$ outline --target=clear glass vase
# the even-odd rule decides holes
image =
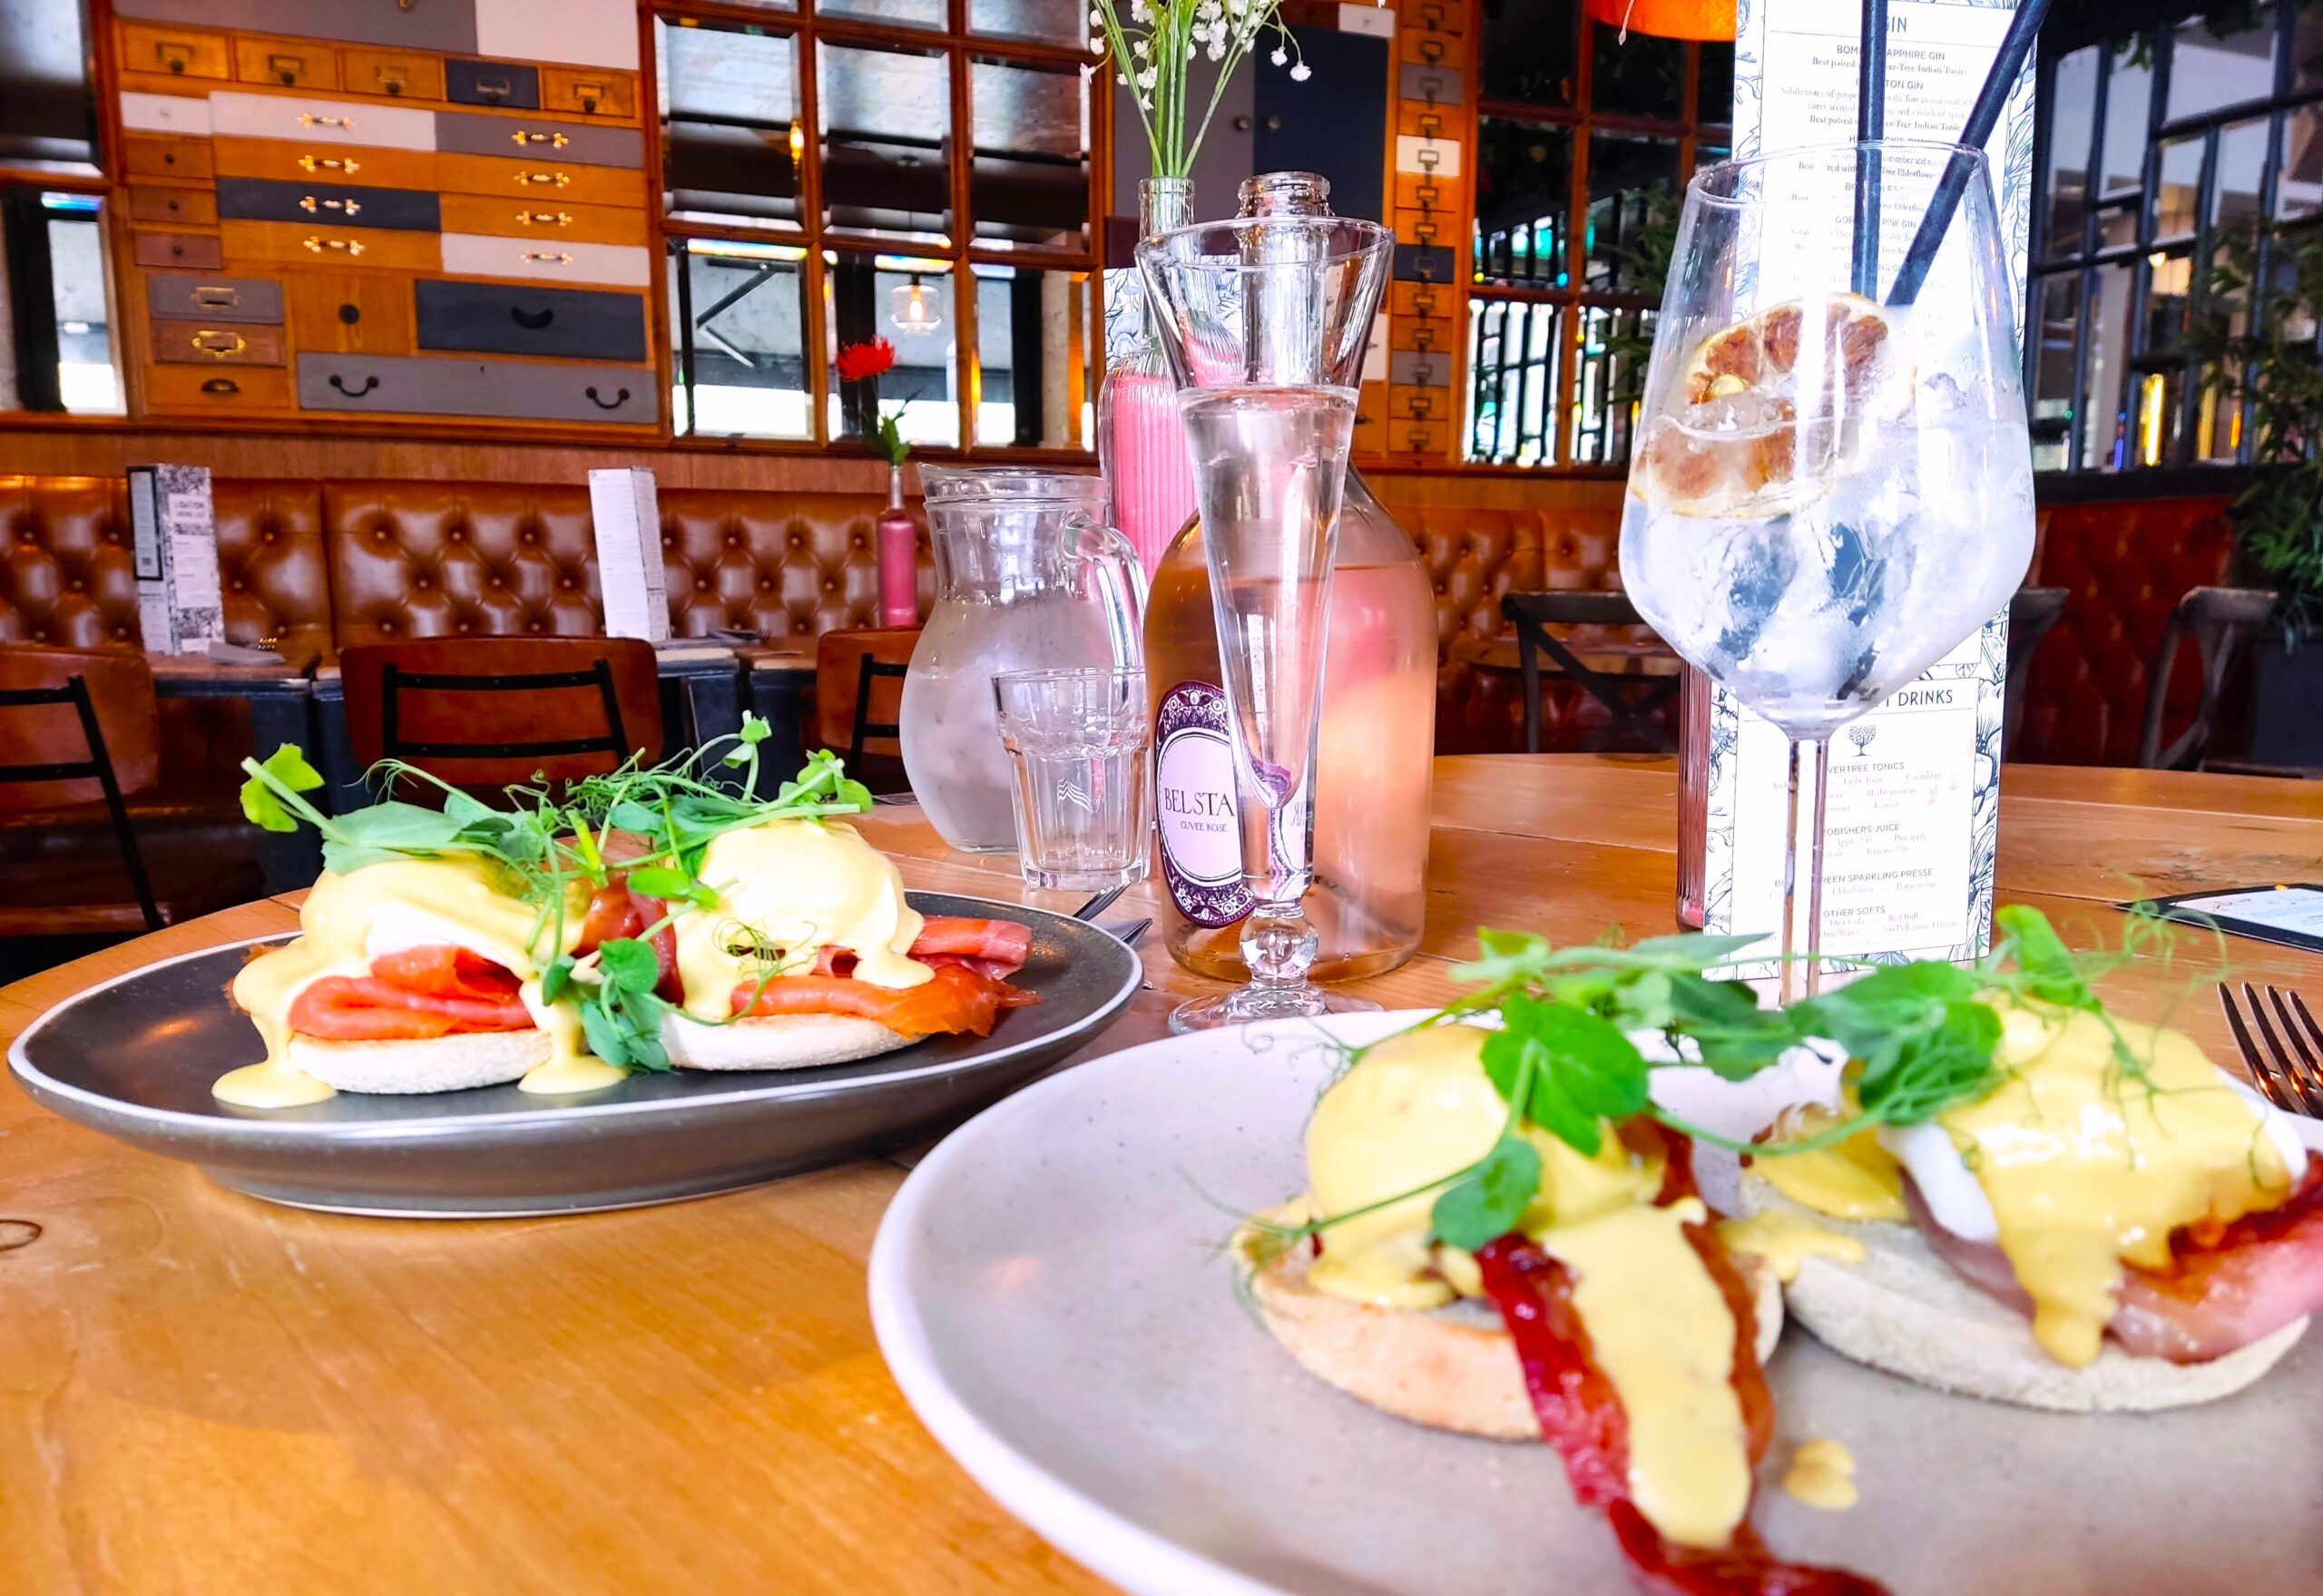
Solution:
[[[1099,395],[1096,419],[1101,470],[1111,494],[1114,525],[1129,539],[1150,579],[1195,507],[1194,485],[1171,373],[1135,273],[1123,273],[1122,291],[1136,296],[1137,337],[1109,363]],[[1140,183],[1140,236],[1151,238],[1192,221],[1192,181],[1184,178],[1147,178]]]

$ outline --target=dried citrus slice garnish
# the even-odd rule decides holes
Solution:
[[[1775,514],[1820,494],[1836,463],[1867,430],[1859,425],[1879,383],[1893,329],[1884,312],[1860,295],[1842,294],[1822,301],[1788,301],[1710,334],[1698,345],[1681,372],[1672,407],[1645,425],[1632,490],[1652,504],[1691,516],[1730,518]],[[1808,338],[1808,317],[1820,315],[1819,337]],[[1808,380],[1802,391],[1801,355]]]

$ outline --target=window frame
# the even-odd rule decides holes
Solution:
[[[1110,171],[1111,99],[1088,68],[1097,59],[1083,47],[968,32],[970,0],[947,0],[941,30],[820,13],[812,0],[784,9],[719,0],[658,0],[640,9],[646,69],[642,75],[649,152],[653,236],[661,266],[654,292],[662,301],[672,391],[683,382],[690,363],[681,344],[680,307],[667,290],[669,258],[692,239],[779,244],[804,250],[802,354],[812,434],[803,440],[678,430],[681,408],[690,428],[696,412],[691,391],[672,402],[667,430],[674,446],[874,454],[870,442],[838,436],[828,425],[832,393],[825,250],[944,259],[953,276],[955,383],[959,414],[958,445],[926,447],[926,454],[1032,462],[1051,458],[1086,463],[1094,457],[1094,438],[1077,449],[1031,448],[980,440],[977,429],[983,387],[973,268],[977,265],[1067,270],[1083,277],[1091,309],[1082,351],[1087,392],[1094,393],[1102,354],[1103,289],[1100,252],[1103,210],[1100,174]],[[688,220],[667,213],[657,23],[675,27],[687,17],[707,24],[740,24],[792,40],[798,91],[794,126],[806,131],[800,149],[799,222],[754,225]],[[823,142],[819,100],[819,45],[823,43],[941,56],[948,86],[948,240],[942,244],[827,224],[823,208]],[[1087,207],[1080,249],[998,248],[975,241],[970,201],[975,159],[970,97],[973,64],[980,60],[1073,70],[1083,95],[1087,137]]]
[[[2276,220],[2287,119],[2298,109],[2323,105],[2323,75],[2308,89],[2293,92],[2299,5],[2275,1],[2270,10],[2273,78],[2268,93],[2173,117],[2167,111],[2179,30],[2200,13],[2149,23],[2124,34],[2079,35],[2041,51],[2022,351],[2028,409],[2039,399],[2044,290],[2054,280],[2070,279],[2076,286],[2068,410],[2062,421],[2035,422],[2035,446],[2049,447],[2061,426],[2063,462],[2040,470],[2042,477],[2097,479],[2185,469],[2234,469],[2252,463],[2250,428],[2240,425],[2231,461],[2214,451],[2197,455],[2202,397],[2196,357],[2154,353],[2148,306],[2157,269],[2181,256],[2192,262],[2184,312],[2190,322],[2205,311],[2204,276],[2214,249],[2221,136],[2231,127],[2264,117],[2267,135],[2258,197],[2259,216]],[[2056,80],[2061,67],[2086,48],[2097,51],[2079,246],[2052,258],[2050,170],[2058,111]],[[2108,402],[2117,440],[2110,460],[2083,459],[2089,366],[2098,338],[2096,297],[2102,272],[2126,265],[2130,272],[2123,367]],[[2100,201],[2115,63],[2142,43],[2151,54],[2136,195]],[[2191,234],[2156,241],[2163,148],[2192,138],[2201,140]],[[2142,459],[2132,385],[2175,374],[2180,387],[2165,446],[2155,460]],[[2105,245],[2100,232],[2107,217],[2127,211],[2135,217],[2129,243]],[[2262,241],[2259,259],[2263,280],[2267,252]]]
[[[1480,167],[1484,120],[1570,130],[1573,141],[1568,201],[1563,219],[1564,288],[1481,281],[1476,262],[1482,225],[1472,214],[1461,274],[1469,319],[1464,396],[1456,459],[1458,469],[1622,478],[1628,472],[1627,437],[1634,428],[1613,429],[1602,416],[1594,432],[1622,431],[1625,444],[1620,457],[1583,462],[1574,458],[1582,419],[1576,408],[1584,362],[1605,359],[1586,348],[1587,309],[1659,311],[1660,295],[1587,287],[1591,161],[1595,133],[1641,135],[1673,141],[1677,146],[1673,194],[1681,194],[1696,168],[1697,152],[1703,142],[1731,147],[1730,106],[1725,121],[1704,120],[1700,103],[1702,44],[1685,42],[1678,120],[1597,109],[1595,102],[1596,21],[1577,3],[1572,8],[1576,44],[1573,104],[1554,106],[1486,97],[1479,61],[1470,146]],[[1516,300],[1554,307],[1558,319],[1555,392],[1550,396],[1544,435],[1554,446],[1549,457],[1534,465],[1478,457],[1475,451],[1482,404],[1512,365],[1505,359],[1488,367],[1481,358],[1481,305]],[[1477,31],[1477,53],[1485,44],[1481,26]]]

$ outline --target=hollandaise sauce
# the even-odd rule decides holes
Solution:
[[[773,967],[782,973],[803,973],[823,948],[843,948],[855,955],[854,978],[893,990],[918,985],[932,978],[933,969],[906,956],[921,931],[924,918],[908,906],[897,866],[841,822],[777,820],[724,833],[710,843],[697,875],[719,895],[716,906],[683,915],[675,921],[676,956],[687,1014],[710,1022],[730,1018],[735,991]]]
[[[1783,1492],[1807,1505],[1825,1511],[1845,1511],[1855,1506],[1859,1497],[1854,1478],[1855,1462],[1845,1445],[1831,1439],[1818,1439],[1802,1444],[1795,1452],[1781,1483]]]
[[[2280,1203],[2289,1191],[2289,1173],[2254,1107],[2183,1034],[2158,1027],[2103,1020],[2084,1011],[2055,1015],[2014,1006],[2005,1010],[1997,1061],[2007,1072],[2003,1085],[1980,1102],[1943,1113],[1941,1122],[1991,1205],[2001,1247],[2034,1306],[2034,1337],[2058,1361],[2078,1368],[2095,1359],[2127,1265],[2155,1269],[2170,1262],[2172,1231],[2205,1219],[2224,1222]],[[2115,1030],[2134,1062],[2133,1070],[2115,1053]]]
[[[1751,1478],[1744,1419],[1731,1379],[1738,1328],[1722,1293],[1684,1232],[1708,1214],[1697,1199],[1655,1208],[1662,1170],[1659,1160],[1639,1157],[1609,1131],[1594,1158],[1529,1125],[1522,1131],[1543,1155],[1543,1190],[1518,1227],[1571,1274],[1573,1307],[1587,1331],[1593,1360],[1614,1389],[1627,1423],[1630,1495],[1648,1521],[1669,1541],[1696,1546],[1724,1546],[1747,1509]],[[1332,1225],[1308,1279],[1316,1288],[1364,1303],[1423,1311],[1484,1290],[1473,1256],[1430,1243],[1431,1184],[1475,1162],[1502,1135],[1509,1110],[1482,1069],[1483,1032],[1451,1025],[1413,1033],[1373,1048],[1319,1101],[1306,1137],[1310,1211],[1323,1216],[1373,1210]]]
[[[1907,1216],[1897,1160],[1879,1145],[1875,1130],[1868,1126],[1832,1146],[1800,1152],[1755,1157],[1749,1170],[1791,1200],[1831,1217],[1851,1220],[1905,1220]],[[1781,1128],[1783,1140],[1802,1139],[1836,1122],[1835,1116],[1824,1110],[1809,1110]]]
[[[1745,1218],[1722,1220],[1717,1227],[1720,1239],[1730,1252],[1761,1258],[1784,1285],[1795,1281],[1808,1257],[1824,1257],[1847,1265],[1862,1262],[1867,1252],[1861,1240],[1836,1232],[1801,1214],[1770,1209]]]
[[[515,974],[523,1004],[550,1042],[549,1058],[518,1082],[524,1091],[556,1093],[593,1090],[624,1079],[623,1072],[584,1054],[577,1014],[570,1006],[544,1004],[538,981],[543,966],[578,941],[582,917],[578,903],[565,915],[563,945],[551,949],[538,910],[502,890],[489,864],[473,860],[389,859],[342,875],[324,872],[300,907],[301,937],[246,964],[232,982],[232,996],[255,1023],[266,1049],[265,1061],[228,1072],[212,1086],[215,1097],[241,1107],[280,1108],[323,1101],[334,1089],[292,1062],[289,1012],[302,991],[329,975],[358,978],[369,974],[373,958],[420,945],[460,947]]]

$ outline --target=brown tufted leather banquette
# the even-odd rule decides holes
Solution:
[[[875,526],[884,501],[864,494],[750,493],[698,489],[668,489],[658,494],[672,632],[696,638],[724,628],[754,632],[769,641],[877,626],[878,597]],[[932,556],[924,525],[918,542],[918,598],[923,615],[933,604],[936,590]]]
[[[1483,670],[1452,656],[1453,643],[1463,634],[1488,640],[1507,631],[1499,602],[1508,592],[1618,589],[1619,504],[1548,510],[1394,504],[1387,506],[1417,543],[1436,595],[1439,661],[1436,743],[1439,752],[1512,751],[1522,748],[1522,688],[1513,672]],[[1603,715],[1601,708],[1569,685],[1553,685],[1544,693],[1544,747],[1579,746],[1578,739]]]
[[[2062,617],[2032,660],[2020,745],[2009,757],[2043,763],[2135,764],[2149,671],[2171,611],[2188,589],[2229,579],[2234,539],[2222,496],[2188,496],[2136,501],[2118,500],[2044,507],[2040,513],[2041,547],[2034,582],[2070,592]],[[2172,675],[2165,728],[2183,727],[2200,694],[2199,667],[2191,651],[2184,651]]]
[[[340,646],[457,636],[598,635],[603,627],[589,495],[585,486],[386,481],[332,481],[322,485],[321,500],[336,642]]]

